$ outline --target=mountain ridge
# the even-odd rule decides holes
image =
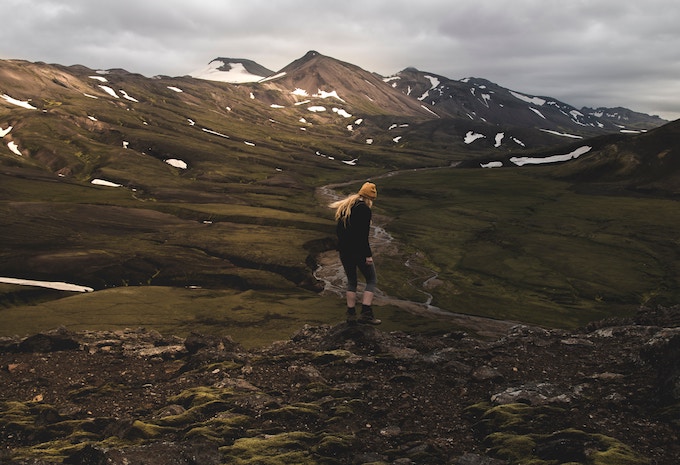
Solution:
[[[419,70],[415,67],[410,66],[395,74],[381,77],[385,82],[392,83],[393,87],[410,96],[413,93],[420,95],[417,100],[442,108],[446,116],[471,117],[471,115],[495,124],[517,123],[517,116],[498,116],[489,118],[489,104],[491,100],[489,92],[494,93],[499,91],[514,94],[517,99],[536,102],[543,108],[546,102],[555,107],[551,113],[562,113],[577,124],[588,125],[609,124],[607,125],[626,124],[634,128],[646,129],[663,124],[663,119],[655,115],[649,115],[622,107],[607,108],[602,106],[595,109],[587,107],[577,108],[551,97],[530,95],[504,88],[497,84],[482,78],[465,78],[456,80],[434,73]],[[293,61],[276,72],[270,72],[267,76],[262,75],[264,81],[280,78],[292,69],[303,68],[311,61],[320,57],[332,60],[352,68],[352,71],[365,71],[355,65],[325,56],[314,50],[310,50],[300,58]],[[476,99],[465,98],[470,91],[474,97],[476,89],[482,97],[476,96]],[[556,129],[567,121],[561,117],[561,124],[554,124],[547,129]],[[246,61],[266,70],[266,68],[249,60],[235,59],[234,62]],[[538,110],[534,109],[536,116],[544,117]],[[427,85],[433,83],[433,79],[439,82],[435,85]],[[212,61],[224,60],[219,58]],[[402,82],[394,83],[397,79]],[[481,98],[481,105],[477,102]],[[452,106],[451,101],[456,102]]]

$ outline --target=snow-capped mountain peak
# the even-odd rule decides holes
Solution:
[[[266,77],[271,76],[274,72],[250,60],[244,59],[216,58],[210,62],[207,66],[188,74],[195,78],[213,81],[232,83],[237,83],[256,82],[261,80]]]

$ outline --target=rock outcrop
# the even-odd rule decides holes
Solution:
[[[384,332],[372,326],[305,326],[292,339],[248,351],[228,337],[194,334],[182,339],[144,330],[73,332],[61,329],[25,338],[0,339],[0,464],[164,464],[418,464],[495,465],[512,464],[674,464],[680,455],[680,307],[642,309],[634,319],[600,322],[576,332],[517,326],[496,340],[479,340],[461,332],[435,336]]]

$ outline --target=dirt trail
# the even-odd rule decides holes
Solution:
[[[392,305],[412,313],[429,317],[444,318],[481,336],[490,337],[496,337],[506,334],[509,329],[519,322],[500,320],[450,312],[432,305],[432,295],[424,291],[437,280],[437,272],[420,264],[419,253],[415,252],[405,261],[404,266],[411,268],[417,276],[409,283],[426,297],[424,303],[405,300],[390,296],[381,291],[378,284],[374,300],[375,305]],[[334,294],[344,296],[346,282],[343,269],[336,251],[327,251],[317,257],[318,267],[314,274],[316,278],[324,283],[324,293]],[[374,215],[370,235],[371,248],[376,256],[397,254],[399,245],[384,226],[389,218]],[[322,205],[326,205],[343,197],[335,190],[361,181],[354,180],[349,182],[331,184],[317,188],[316,195]],[[375,179],[398,175],[400,172],[391,172]]]

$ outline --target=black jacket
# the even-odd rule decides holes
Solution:
[[[358,200],[351,209],[350,217],[349,217],[346,226],[341,218],[338,222],[336,228],[338,239],[338,250],[343,254],[352,254],[358,257],[372,257],[372,252],[369,243],[369,234],[372,216],[372,211],[362,200]]]

